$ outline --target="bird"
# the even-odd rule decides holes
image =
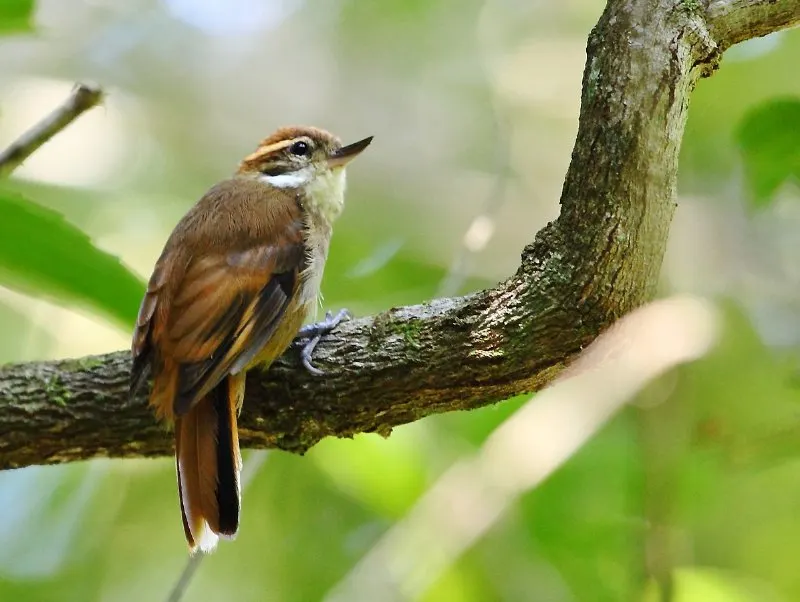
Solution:
[[[298,334],[309,340],[301,352],[302,364],[315,375],[323,373],[311,363],[311,353],[318,339],[350,314],[344,310],[318,323],[303,326],[317,306],[333,225],[344,209],[347,165],[372,142],[372,135],[348,146],[330,132],[311,126],[280,127],[240,162],[234,174],[211,187],[174,227],[153,270],[141,303],[132,339],[131,396],[135,396],[151,377],[149,403],[158,419],[173,427],[178,490],[183,526],[190,553],[214,551],[220,537],[231,539],[238,534],[241,506],[241,461],[237,423],[243,404],[246,372],[255,367],[266,368],[285,351]]]

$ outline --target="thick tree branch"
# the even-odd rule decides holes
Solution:
[[[81,114],[99,104],[102,100],[102,91],[94,85],[79,83],[73,89],[70,95],[63,103],[4,150],[0,152],[0,176],[5,176],[9,174],[45,143],[75,120]]]
[[[720,47],[794,23],[800,0],[711,2],[706,12],[697,0],[610,0],[588,41],[578,135],[561,197],[562,214],[537,234],[534,242],[525,249],[518,273],[497,287],[469,296],[396,309],[345,324],[318,346],[317,363],[329,376],[315,379],[299,368],[295,351],[291,351],[265,374],[251,373],[241,423],[241,443],[247,447],[274,446],[301,453],[325,436],[348,436],[360,432],[389,433],[393,427],[438,412],[474,408],[542,388],[587,345],[619,317],[653,297],[675,206],[678,157],[690,93],[698,78],[714,71],[721,57]],[[122,352],[80,360],[13,365],[0,369],[0,468],[62,462],[100,456],[150,456],[172,453],[172,440],[153,418],[143,399],[126,400],[130,356]]]

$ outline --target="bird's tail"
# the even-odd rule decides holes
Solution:
[[[192,554],[199,548],[205,552],[213,551],[220,536],[230,538],[235,536],[238,529],[241,498],[240,493],[240,483],[241,459],[239,447],[237,423],[238,378],[228,376],[205,397],[198,402],[185,414],[175,419],[176,460],[180,501],[185,535]]]

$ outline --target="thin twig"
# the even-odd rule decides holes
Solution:
[[[205,554],[200,552],[189,557],[177,581],[168,595],[167,602],[180,602],[188,588]]]
[[[78,83],[73,89],[69,97],[48,115],[27,131],[0,153],[0,176],[7,176],[26,160],[29,156],[83,113],[100,103],[103,98],[103,92],[99,87],[92,84]]]

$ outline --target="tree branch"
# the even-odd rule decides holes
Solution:
[[[276,447],[301,453],[325,436],[349,436],[362,431],[388,435],[393,427],[438,412],[475,408],[542,388],[610,324],[654,295],[675,204],[678,156],[691,91],[699,77],[709,75],[718,65],[724,45],[795,23],[800,0],[711,2],[707,14],[696,0],[610,0],[588,42],[578,134],[562,193],[560,217],[542,229],[524,251],[518,273],[497,287],[464,297],[393,309],[378,315],[346,323],[319,344],[315,362],[329,374],[318,379],[299,368],[296,350],[291,350],[266,373],[251,372],[240,424],[243,447]],[[121,352],[78,360],[10,365],[0,370],[0,468],[71,461],[99,456],[152,456],[172,453],[172,438],[156,423],[143,398],[126,400],[130,354]]]
[[[69,97],[56,109],[12,143],[8,148],[0,152],[0,176],[7,176],[45,143],[62,130],[83,113],[100,103],[103,95],[101,90],[94,85],[79,83],[73,89]]]
[[[792,1],[778,0],[710,0],[706,13],[711,35],[723,51],[734,44],[753,38],[764,36],[777,30],[793,26],[800,23],[800,3]]]

